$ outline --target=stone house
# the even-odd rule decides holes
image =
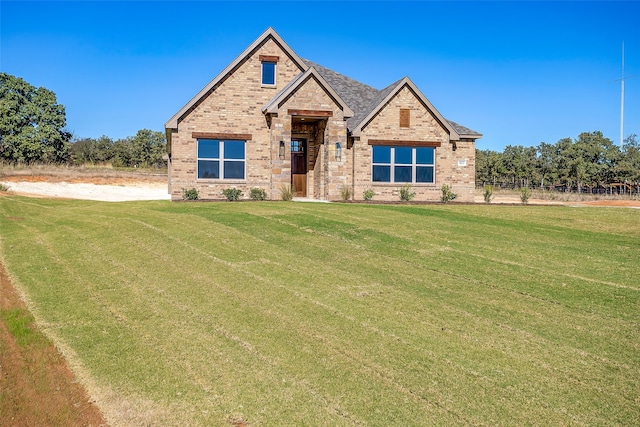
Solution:
[[[222,189],[241,188],[246,198],[252,188],[264,189],[269,199],[280,200],[282,188],[292,188],[295,196],[321,200],[341,200],[344,189],[349,191],[353,199],[362,201],[364,190],[375,191],[374,200],[399,201],[399,188],[408,183],[419,201],[439,201],[443,183],[452,186],[460,201],[473,201],[475,185],[475,140],[483,135],[444,118],[407,76],[382,89],[378,90],[299,57],[273,29],[269,28],[171,118],[165,125],[169,160],[168,187],[172,200],[182,199],[184,189],[196,188],[201,199],[223,199]]]

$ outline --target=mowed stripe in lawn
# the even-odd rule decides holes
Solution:
[[[626,210],[613,213],[621,227],[599,230],[589,210],[543,208],[452,206],[375,206],[278,203],[200,204],[141,203],[111,204],[3,199],[4,216],[23,217],[23,221],[3,221],[3,253],[8,266],[33,300],[38,317],[73,350],[96,381],[121,393],[125,399],[151,401],[163,423],[217,424],[236,418],[256,424],[431,425],[551,422],[556,424],[620,422],[638,420],[638,311],[637,284],[628,278],[638,254],[637,233],[619,232],[638,217]],[[576,260],[576,254],[586,254],[592,262],[585,266]],[[154,422],[154,411],[143,416]]]

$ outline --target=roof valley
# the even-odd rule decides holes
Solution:
[[[351,131],[354,129],[398,86],[403,79],[400,79],[383,89],[379,90],[306,59],[302,58],[302,60],[308,67],[312,67],[331,85],[334,90],[354,112],[354,116],[347,120],[347,128]],[[477,132],[445,118],[450,125],[461,135],[480,136]]]

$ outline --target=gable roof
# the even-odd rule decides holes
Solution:
[[[425,106],[448,132],[451,140],[459,140],[460,138],[453,126],[447,121],[407,76],[404,78],[382,90],[376,99],[377,103],[371,109],[355,126],[351,131],[353,136],[359,136],[361,131],[385,105],[389,101],[403,88],[407,86]]]
[[[384,105],[406,85],[415,93],[418,98],[448,132],[451,140],[458,140],[462,138],[479,138],[483,135],[454,122],[446,120],[409,78],[405,77],[395,82],[383,89],[379,90],[307,60],[303,59],[307,66],[315,68],[345,101],[354,112],[354,116],[347,121],[347,127],[352,136],[358,136],[365,125],[381,110]]]
[[[315,77],[341,107],[347,120],[347,128],[351,135],[358,136],[364,127],[384,106],[395,95],[406,85],[413,91],[418,98],[448,132],[451,140],[458,140],[462,138],[478,139],[483,135],[452,121],[447,121],[407,76],[381,90],[377,89],[305,59],[300,58],[270,26],[231,63],[199,92],[165,124],[165,129],[177,129],[179,120],[204,97],[219,84],[258,47],[271,37],[283,50],[303,71],[290,82],[262,109],[263,113],[274,112],[278,104],[293,92],[311,76]]]
[[[257,48],[270,38],[274,40],[300,68],[306,71],[308,67],[305,63],[284,41],[275,31],[271,26],[264,32],[250,45],[232,62],[220,73],[211,81],[170,119],[165,124],[165,128],[177,129],[179,119],[201,100],[207,94],[226,78],[229,74]]]
[[[313,66],[312,66],[304,72],[299,74],[290,82],[266,105],[262,109],[262,113],[274,113],[278,110],[280,103],[293,93],[310,78],[315,78],[318,82],[328,93],[340,107],[343,111],[344,118],[352,117],[355,114],[352,110],[336,91],[333,88]]]

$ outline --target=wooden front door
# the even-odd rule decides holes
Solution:
[[[307,155],[307,144],[306,140],[300,139],[291,139],[291,152],[292,190],[295,197],[307,197],[307,174],[308,170]]]

